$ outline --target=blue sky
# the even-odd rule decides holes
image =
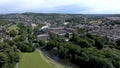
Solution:
[[[120,0],[1,0],[0,3],[0,14],[5,13],[17,13],[30,12],[45,13],[72,13],[87,14],[120,14]]]

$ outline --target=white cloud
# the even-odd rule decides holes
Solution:
[[[5,13],[5,12],[9,13],[10,12],[24,12],[28,11],[29,13],[29,11],[44,12],[53,12],[57,10],[58,11],[60,11],[56,8],[61,7],[63,9],[72,8],[75,13],[74,8],[71,7],[71,5],[74,7],[78,7],[78,9],[88,8],[84,10],[77,10],[76,13],[120,13],[120,0],[1,0],[0,3],[0,13]],[[68,12],[70,11],[63,11],[67,13]],[[63,7],[66,6],[68,7]]]
[[[119,5],[120,1],[120,0],[82,0],[81,3],[83,5],[87,7],[90,7],[92,9],[85,10],[86,14],[87,12],[90,13],[116,13],[116,10],[119,11],[120,11],[120,3]],[[83,12],[84,12],[85,11],[83,11]],[[118,12],[117,11],[117,13],[118,13]],[[119,12],[119,13],[120,13],[120,12]]]

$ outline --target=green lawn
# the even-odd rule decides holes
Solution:
[[[14,30],[18,32],[19,27],[18,29],[17,25],[12,25],[8,27],[8,30]]]
[[[31,53],[22,53],[21,55],[21,59],[19,63],[19,68],[53,68],[53,67],[42,59],[37,49],[35,52]]]

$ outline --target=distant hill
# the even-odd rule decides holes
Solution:
[[[20,13],[6,14],[2,14],[0,15],[0,19],[4,20],[8,20],[17,22],[21,22],[26,23],[24,22],[28,23],[32,22],[33,23],[42,23],[46,22],[53,23],[62,23],[66,22],[75,23],[85,23],[83,22],[88,23],[90,22],[88,21],[101,21],[105,22],[107,20],[113,20],[108,18],[108,17],[112,17],[114,19],[118,18],[119,16],[120,18],[120,14],[66,14],[52,13],[38,13],[30,12],[26,12],[24,13]]]

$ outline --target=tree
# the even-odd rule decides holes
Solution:
[[[11,37],[15,37],[17,34],[18,33],[14,30],[10,30],[12,31],[9,31],[9,33]]]
[[[70,40],[71,42],[78,43],[78,40],[81,38],[77,35],[79,34],[73,33],[73,35],[71,39]]]
[[[92,39],[96,38],[95,37],[95,36],[89,33],[85,35],[87,36],[85,37]]]
[[[91,47],[92,46],[88,41],[83,39],[79,39],[78,45],[82,47],[82,48],[85,47]]]
[[[43,40],[39,40],[39,45],[41,46],[45,46],[46,44],[47,43]]]
[[[4,54],[6,53],[0,52],[0,68],[1,68],[6,64],[8,60],[7,61],[7,56]]]
[[[93,39],[87,38],[86,39],[92,47],[93,46],[95,45],[95,41]]]
[[[30,35],[32,33],[32,29],[33,28],[29,27],[28,26],[27,31]]]
[[[101,49],[105,46],[103,42],[98,38],[96,38],[95,42],[95,46],[99,49]]]
[[[20,56],[18,52],[15,52],[14,59],[15,62],[19,62],[20,60]]]
[[[21,41],[25,41],[26,39],[26,34],[22,33],[24,34],[20,35],[19,40]]]
[[[119,39],[116,41],[118,47],[119,45],[120,47],[120,39]]]
[[[50,50],[54,47],[56,47],[55,41],[49,41],[47,44],[46,49]]]
[[[90,62],[89,67],[92,68],[90,67],[95,68],[115,68],[112,63],[113,62],[111,62],[106,58],[99,57],[95,56],[90,56],[89,64]]]
[[[66,33],[65,36],[67,38],[71,37],[70,36],[69,33]]]
[[[38,31],[41,29],[42,25],[43,24],[38,24],[35,28],[35,29],[33,30]]]

